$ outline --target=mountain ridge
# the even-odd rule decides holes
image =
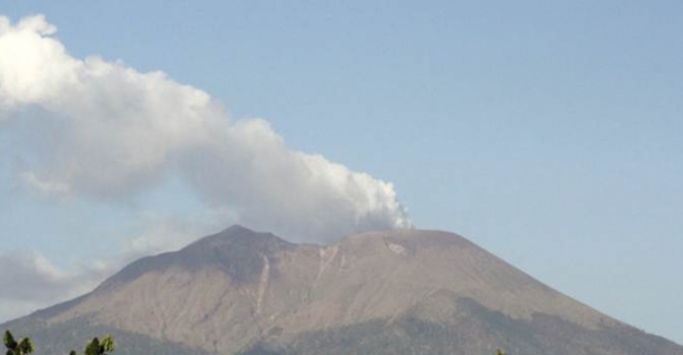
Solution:
[[[420,350],[410,346],[411,339],[428,353],[490,351],[492,347],[513,344],[529,354],[543,354],[556,347],[582,351],[567,354],[639,354],[623,347],[634,339],[652,354],[683,355],[683,347],[646,334],[559,293],[458,235],[441,231],[403,230],[373,232],[350,236],[330,245],[293,244],[270,233],[255,232],[240,226],[233,227],[199,240],[178,251],[140,259],[106,280],[92,292],[76,300],[37,312],[14,323],[33,322],[39,330],[74,322],[107,327],[211,353],[234,354],[259,350],[287,354],[315,353],[316,344],[342,344],[346,338],[349,350],[339,345],[333,353],[380,351],[381,345],[363,348],[363,344],[394,341],[406,345],[405,354]],[[576,334],[575,339],[567,339],[561,331]],[[372,336],[357,329],[371,329]]]

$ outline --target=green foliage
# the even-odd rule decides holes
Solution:
[[[34,345],[29,337],[22,338],[17,341],[9,330],[6,330],[3,339],[4,344],[7,349],[6,355],[28,355],[34,352]],[[86,346],[84,355],[110,355],[115,349],[115,344],[111,335],[108,335],[101,340],[95,336]],[[68,355],[78,355],[73,349]]]
[[[19,339],[19,341],[17,341],[9,330],[6,330],[3,339],[4,344],[7,349],[6,355],[27,355],[33,353],[35,349],[31,339],[27,337]]]
[[[18,344],[17,343],[14,338],[12,334],[9,330],[6,330],[5,334],[3,339],[5,347],[9,349],[13,349],[16,348]]]
[[[507,355],[506,351],[503,349],[497,349],[496,354],[497,355]]]
[[[93,338],[91,342],[86,345],[84,355],[108,355],[114,351],[115,351],[115,344],[113,338],[109,335],[101,340],[97,337]],[[69,355],[77,355],[76,351],[71,351]]]

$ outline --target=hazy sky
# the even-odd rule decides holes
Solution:
[[[0,282],[21,286],[0,289],[0,321],[84,292],[128,260],[145,253],[171,249],[236,222],[259,229],[271,229],[293,240],[327,242],[349,232],[414,224],[417,228],[449,230],[463,235],[540,280],[585,303],[640,328],[683,343],[683,270],[679,257],[683,249],[683,7],[682,1],[431,1],[327,1],[182,1],[109,2],[3,1],[0,10],[12,23],[0,23]],[[44,14],[22,24],[18,21],[33,14]]]

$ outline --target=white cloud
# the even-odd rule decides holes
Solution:
[[[20,174],[19,179],[22,183],[24,185],[30,189],[46,195],[68,195],[70,191],[69,186],[63,183],[49,181],[47,182],[43,181],[39,178],[31,171],[26,171]]]
[[[176,214],[161,213],[152,211],[143,211],[135,223],[142,231],[138,236],[127,240],[125,254],[129,255],[125,259],[130,260],[138,257],[178,250],[200,238],[220,231],[225,228],[226,224],[236,223],[238,218],[228,211],[212,210],[205,213],[193,216],[180,216]]]
[[[0,294],[0,323],[26,315],[30,313],[74,298],[90,292],[105,279],[133,261],[142,257],[180,249],[200,237],[219,231],[224,222],[235,218],[225,211],[218,211],[192,216],[180,216],[149,211],[143,211],[134,223],[140,234],[133,238],[121,236],[127,241],[124,251],[111,258],[90,260],[88,264],[78,263],[60,267],[38,252],[17,252],[0,254]]]
[[[0,321],[20,316],[58,302],[75,297],[90,291],[107,276],[111,274],[119,265],[111,265],[100,262],[96,262],[91,265],[80,265],[70,270],[62,270],[41,254],[37,253],[28,253],[24,254],[0,254],[0,285],[4,285],[0,289]]]
[[[264,119],[231,121],[219,104],[203,91],[174,82],[161,72],[141,73],[119,62],[106,61],[98,57],[89,57],[83,60],[72,57],[54,35],[57,29],[40,16],[32,16],[13,26],[7,18],[0,17],[0,120],[13,121],[14,134],[21,139],[15,152],[27,167],[21,174],[24,185],[46,193],[100,199],[107,201],[125,199],[160,183],[163,178],[171,174],[181,176],[206,203],[209,208],[235,211],[244,225],[268,230],[297,239],[328,241],[343,235],[375,229],[410,227],[407,213],[399,203],[392,185],[328,160],[321,156],[288,150],[283,139]]]

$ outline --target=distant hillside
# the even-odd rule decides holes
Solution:
[[[413,230],[378,232],[349,237],[329,246],[290,243],[268,233],[258,233],[239,226],[234,226],[218,234],[204,238],[179,251],[141,259],[131,264],[87,295],[4,325],[19,334],[31,334],[38,344],[40,355],[65,354],[92,336],[113,333],[119,344],[118,354],[188,354],[192,353],[249,354],[493,354],[498,347],[506,348],[509,354],[600,355],[683,355],[683,347],[662,338],[645,333],[602,314],[546,286],[461,237],[451,233]],[[67,334],[70,342],[62,342]]]

